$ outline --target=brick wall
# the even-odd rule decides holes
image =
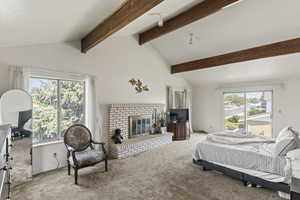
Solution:
[[[112,143],[111,138],[114,134],[115,129],[121,129],[121,133],[125,140],[129,139],[128,138],[128,126],[129,116],[144,115],[152,115],[156,109],[158,113],[164,110],[165,106],[164,104],[110,104],[108,110],[109,119],[108,122],[108,143],[110,147],[111,141]]]

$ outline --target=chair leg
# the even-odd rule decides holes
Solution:
[[[76,168],[74,168],[75,174],[75,184],[78,185],[78,169]]]
[[[106,158],[105,161],[105,171],[108,171],[108,162]]]
[[[70,177],[71,173],[71,167],[69,161],[68,162],[68,174]]]

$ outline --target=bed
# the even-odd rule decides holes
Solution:
[[[241,134],[237,135],[225,132],[210,134],[204,139],[197,144],[193,157],[193,162],[198,165],[202,166],[204,170],[215,170],[241,181],[246,185],[259,186],[280,192],[289,193],[291,189],[289,185],[291,173],[290,161],[284,156],[274,156],[274,150],[277,144],[277,139],[270,139],[258,136],[254,136],[250,134],[242,135]],[[296,142],[294,143],[298,146],[294,146],[288,150],[299,148],[299,144]],[[289,127],[282,131],[291,132],[292,129]],[[297,138],[299,137],[295,131],[292,134],[296,134]]]

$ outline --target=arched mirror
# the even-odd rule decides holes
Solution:
[[[32,136],[32,99],[30,95],[25,91],[16,89],[8,91],[1,96],[0,101],[0,124],[10,124],[11,128],[11,139],[12,147],[10,153],[13,160],[10,161],[12,168],[11,174],[11,178],[12,188],[23,183],[31,180],[32,176]]]

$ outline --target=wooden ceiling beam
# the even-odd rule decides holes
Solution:
[[[236,63],[253,60],[283,55],[289,54],[300,53],[300,38],[296,38],[298,39],[293,39],[262,46],[248,49],[234,52],[222,55],[206,58],[189,62],[179,64],[171,66],[171,74],[203,69],[208,68],[229,64]]]
[[[222,9],[223,8],[239,1],[240,0],[206,0],[202,2],[182,13],[170,19],[165,22],[163,27],[156,26],[140,34],[139,35],[139,44],[142,45],[152,40],[162,36],[166,34],[176,30],[182,27],[192,23],[208,16]]]
[[[124,4],[110,16],[102,22],[93,30],[84,37],[81,42],[82,45],[81,50],[84,53],[98,44],[114,33],[118,31],[136,19],[144,14],[165,0],[127,0]]]

